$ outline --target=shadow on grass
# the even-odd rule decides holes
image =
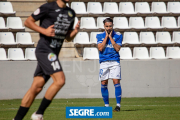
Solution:
[[[152,109],[130,109],[128,110],[120,110],[123,111],[140,111],[143,110],[141,111],[148,110],[154,110]]]

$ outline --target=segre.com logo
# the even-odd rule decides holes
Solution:
[[[66,118],[112,118],[112,107],[66,107]]]

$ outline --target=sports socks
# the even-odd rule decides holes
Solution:
[[[49,100],[44,97],[39,108],[36,113],[37,114],[42,114],[43,116],[45,109],[46,111],[46,109],[50,104],[52,100]]]
[[[106,107],[110,106],[109,105],[109,95],[107,85],[102,85],[101,83],[101,91],[103,99],[104,102]]]
[[[117,105],[115,105],[120,107],[121,97],[121,86],[119,82],[118,84],[116,84],[114,85],[115,89],[115,94]]]
[[[28,111],[29,109],[29,107],[24,107],[20,106],[18,111],[14,119],[17,120],[22,120]]]

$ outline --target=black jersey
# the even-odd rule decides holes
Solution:
[[[36,53],[48,53],[52,51],[53,52],[56,54],[59,54],[61,48],[64,40],[66,36],[68,31],[73,29],[75,14],[74,10],[68,7],[64,8],[60,8],[57,3],[58,2],[50,2],[52,3],[48,3],[44,4],[37,9],[31,16],[37,21],[38,20],[40,20],[40,26],[44,28],[48,28],[49,26],[54,25],[55,32],[55,36],[53,37],[48,37],[42,34],[40,34],[40,39],[36,48]]]

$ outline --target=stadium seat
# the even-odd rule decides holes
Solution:
[[[145,27],[148,28],[157,29],[162,28],[160,25],[160,21],[158,17],[146,17],[145,20]]]
[[[95,21],[96,20],[92,17],[81,17],[81,21],[80,26],[81,29],[97,29]]]
[[[12,32],[0,32],[0,43],[3,45],[17,45],[17,43],[15,41],[14,36]]]
[[[0,13],[3,14],[15,14],[17,12],[13,11],[13,8],[11,2],[0,2]]]
[[[175,17],[162,17],[162,24],[161,22],[162,25],[160,26],[167,28],[174,28],[172,29],[177,28],[178,28],[177,25],[177,23]]]
[[[66,3],[66,6],[69,7],[69,5],[70,4]]]
[[[171,13],[180,13],[180,2],[168,2],[167,7],[167,11]]]
[[[104,22],[103,24],[104,19],[108,18],[110,17],[98,17],[97,20],[97,28],[102,29],[104,29]]]
[[[78,32],[78,33],[74,39],[74,44],[90,44],[89,40],[89,36],[87,32]]]
[[[151,12],[156,13],[168,13],[166,9],[166,5],[165,2],[152,2],[151,8]]]
[[[90,59],[99,59],[99,53],[97,48],[93,47],[85,47],[83,53],[83,60]]]
[[[165,53],[163,47],[150,47],[150,58],[153,59],[168,59],[165,57]]]
[[[133,58],[136,59],[151,59],[149,58],[148,49],[145,47],[134,47],[133,52]]]
[[[130,28],[141,29],[145,29],[144,25],[144,21],[142,17],[130,17],[129,22],[129,26]]]
[[[101,32],[91,32],[90,37],[90,43],[93,44],[97,44],[97,40],[96,35],[100,33],[103,33]]]
[[[122,43],[125,44],[136,44],[134,45],[140,44],[139,41],[138,35],[137,32],[124,32],[123,39]]]
[[[178,18],[178,26],[180,29],[180,15]]]
[[[87,14],[86,9],[85,3],[83,2],[72,2],[71,4],[71,8],[78,14]]]
[[[150,13],[151,13],[150,10],[150,8],[148,2],[136,2],[135,5],[135,12],[138,13],[147,13],[145,14]]]
[[[134,59],[132,57],[132,53],[130,48],[128,47],[121,47],[120,52],[119,50],[120,58],[121,59]]]
[[[17,30],[21,29],[25,29],[26,28],[22,26],[22,21],[20,17],[8,17],[7,20],[7,27],[11,29],[17,29]]]
[[[74,25],[73,26],[73,30],[78,22],[78,19],[79,18],[75,17]]]
[[[180,31],[174,31],[172,37],[172,42],[175,43],[179,43],[180,45]]]
[[[4,48],[0,48],[0,60],[8,60],[6,54],[6,52]]]
[[[0,29],[3,30],[7,30],[9,29],[5,26],[5,22],[3,17],[0,17]]]
[[[155,38],[153,32],[140,32],[140,43],[145,44],[146,44],[149,45],[147,44],[154,45],[158,43],[155,42]]]
[[[87,13],[99,14],[103,14],[102,10],[102,6],[100,2],[88,2],[87,7]]]
[[[169,45],[173,44],[171,41],[171,36],[169,32],[156,32],[156,42],[159,44],[171,44]]]
[[[118,6],[116,2],[104,2],[103,13],[115,14],[119,14],[118,10]]]
[[[26,48],[25,51],[25,59],[30,60],[37,60],[35,54],[35,49],[37,48]]]
[[[8,51],[8,59],[11,60],[27,60],[24,58],[24,54],[22,49],[20,48],[9,48]]]
[[[120,2],[119,5],[119,13],[122,14],[136,14],[134,10],[134,7],[132,2]]]
[[[27,32],[17,32],[16,35],[16,43],[24,45],[34,45],[34,42],[32,42],[31,34]]]
[[[113,19],[114,27],[112,28],[117,29],[115,28],[122,29],[130,29],[128,25],[128,21],[126,17],[114,17]]]
[[[167,47],[166,52],[166,58],[175,59],[180,59],[180,48],[178,47]]]

